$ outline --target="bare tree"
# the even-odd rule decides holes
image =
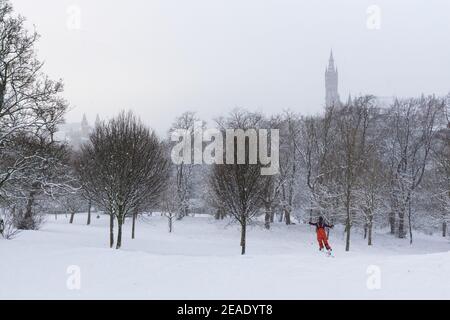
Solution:
[[[164,189],[168,176],[168,161],[164,147],[155,134],[148,129],[131,113],[122,112],[119,116],[106,123],[99,123],[90,137],[90,142],[82,146],[80,154],[76,164],[76,168],[83,188],[92,200],[104,207],[111,217],[110,224],[111,234],[113,230],[114,217],[116,219],[118,228],[116,248],[120,248],[122,244],[122,227],[125,216],[131,214],[136,207],[142,204],[157,200]]]
[[[264,184],[263,191],[260,196],[261,196],[261,200],[264,206],[265,212],[264,224],[266,229],[270,229],[270,224],[274,222],[275,208],[280,203],[281,199],[281,194],[283,185],[285,181],[286,176],[279,174],[274,175],[263,176]],[[266,120],[262,118],[260,126],[267,128],[280,130],[283,123],[281,117],[276,116]]]
[[[173,225],[179,211],[179,207],[180,203],[176,197],[177,190],[175,185],[169,185],[164,192],[161,197],[161,207],[163,211],[163,215],[167,218],[168,226],[168,232],[171,233],[173,232]]]
[[[90,225],[91,223],[91,218],[92,204],[92,200],[90,199],[87,200],[88,204],[88,210],[87,225]]]
[[[309,195],[309,202],[308,206],[309,216],[309,221],[312,222],[313,217],[317,215],[330,216],[334,201],[337,197],[337,195],[333,197],[331,192],[329,192],[330,182],[332,181],[333,163],[331,158],[334,147],[335,140],[334,129],[334,107],[332,106],[327,108],[323,117],[306,117],[302,119],[300,133],[300,138],[297,144],[302,172],[305,177],[305,181]]]
[[[374,148],[367,150],[365,165],[358,178],[357,185],[355,192],[355,200],[362,214],[364,221],[364,238],[367,238],[368,244],[370,247],[373,242],[373,234],[374,218],[385,210],[384,201],[387,192],[385,192],[387,183],[385,180],[386,176],[386,167],[379,157],[375,144]]]
[[[263,189],[261,195],[261,200],[264,206],[265,212],[265,228],[270,230],[270,225],[274,220],[274,207],[277,201],[279,201],[279,197],[283,181],[281,180],[279,176],[264,176],[263,179]]]
[[[262,205],[260,194],[264,191],[265,186],[263,176],[261,176],[261,164],[249,164],[249,147],[250,141],[246,138],[246,151],[244,164],[237,164],[237,149],[235,146],[234,164],[214,164],[210,179],[210,185],[215,197],[220,204],[241,226],[241,238],[240,243],[242,256],[246,251],[246,241],[247,227],[255,216],[257,216]],[[232,128],[245,130],[250,129],[257,128],[261,120],[261,115],[239,110],[232,112],[228,119],[219,125],[223,128]],[[236,145],[236,138],[234,142]]]
[[[350,250],[350,236],[354,213],[353,211],[355,199],[354,194],[357,184],[357,178],[363,168],[366,161],[367,151],[367,133],[373,119],[371,114],[374,107],[374,96],[363,96],[354,99],[351,104],[344,105],[339,112],[337,122],[340,144],[335,151],[339,153],[336,162],[336,170],[339,180],[342,185],[342,193],[345,212],[346,252]]]
[[[57,125],[62,122],[62,118],[67,108],[67,103],[60,95],[64,88],[61,81],[56,82],[49,79],[42,71],[43,64],[36,59],[35,52],[35,45],[39,37],[36,32],[29,34],[24,25],[25,21],[23,17],[14,15],[10,1],[0,0],[0,37],[1,41],[0,52],[1,61],[0,68],[0,191],[4,189],[9,181],[20,175],[29,168],[29,162],[38,161],[34,158],[40,156],[29,154],[25,155],[16,152],[16,144],[18,137],[29,136],[34,138],[53,141],[53,135],[57,129]],[[15,161],[10,161],[12,157]]]
[[[177,207],[179,211],[178,214],[177,219],[181,220],[181,219],[189,214],[189,206],[195,187],[195,176],[197,173],[194,164],[182,162],[184,163],[173,165],[173,178],[177,186],[176,195],[179,203]],[[188,111],[183,113],[182,115],[176,118],[170,130],[170,133],[175,130],[188,130],[190,133],[190,138],[193,139],[195,134],[195,130],[203,128],[205,124],[196,117],[195,112]],[[197,122],[202,124],[200,128],[196,128]],[[194,145],[191,143],[191,151],[194,150]]]
[[[41,220],[37,213],[33,210],[37,199],[53,200],[62,195],[68,192],[72,192],[77,189],[76,180],[71,169],[70,158],[70,150],[67,146],[56,143],[50,139],[38,138],[24,134],[14,138],[15,146],[15,151],[3,157],[3,164],[13,163],[20,159],[28,159],[22,165],[20,173],[15,174],[9,178],[8,182],[3,185],[2,195],[7,198],[19,208],[18,212],[25,211],[21,216],[17,215],[15,220],[19,229],[37,229]]]
[[[432,190],[432,201],[436,204],[436,208],[440,213],[440,218],[442,225],[442,236],[446,237],[447,233],[448,223],[450,219],[449,211],[450,213],[450,121],[447,115],[446,124],[436,132],[434,142],[432,146],[432,167],[430,170],[431,179],[427,185],[427,189]],[[450,109],[450,102],[449,104],[449,111]]]
[[[395,200],[396,206],[393,210],[397,211],[398,217],[398,237],[403,239],[406,235],[405,226],[405,218],[408,218],[409,225],[410,243],[412,243],[412,204],[413,194],[422,181],[429,158],[433,137],[435,132],[436,116],[438,112],[442,109],[444,105],[443,101],[432,96],[415,99],[397,100],[392,109],[391,120],[392,135],[391,152],[390,152],[394,169],[392,173],[392,195]]]
[[[299,166],[298,145],[300,134],[300,118],[295,114],[289,111],[285,111],[281,116],[280,135],[280,179],[282,180],[281,189],[281,205],[284,213],[285,223],[289,226],[291,223],[291,215],[293,208],[297,191],[299,172]]]

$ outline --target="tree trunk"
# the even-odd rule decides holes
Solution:
[[[135,239],[135,227],[137,212],[135,212],[137,211],[133,212],[132,219],[132,239]]]
[[[114,244],[114,215],[111,211],[110,213],[110,248],[113,248]]]
[[[372,237],[373,221],[373,217],[371,214],[369,217],[369,220],[367,224],[368,234],[368,245],[371,246],[372,244]]]
[[[410,243],[412,246],[413,240],[412,228],[411,217],[412,212],[411,205],[411,201],[409,201],[408,214],[409,233],[410,237]]]
[[[223,210],[221,209],[217,209],[216,213],[215,214],[215,219],[218,220],[223,220],[225,218],[225,214]]]
[[[395,217],[395,212],[392,210],[389,215],[390,232],[390,233],[394,235],[395,233],[395,222],[396,224]]]
[[[123,220],[122,213],[119,213],[117,220],[118,224],[118,233],[117,238],[116,249],[120,249],[121,248],[122,236],[122,232]]]
[[[279,214],[279,221],[280,223],[283,222],[284,213],[284,209],[283,207],[282,212],[279,212],[280,216]]]
[[[346,195],[346,199],[345,203],[346,209],[346,251],[348,252],[350,248],[350,242],[351,222],[351,214],[350,210],[351,200],[351,191],[350,186],[347,186]]]
[[[350,234],[351,230],[350,215],[350,211],[349,202],[347,202],[346,209],[347,213],[346,222],[346,249],[344,249],[348,252],[350,248]]]
[[[272,212],[270,204],[265,204],[265,228],[269,230],[270,228],[270,224],[271,220]]]
[[[187,203],[186,205],[186,196],[183,196],[182,200],[181,201],[180,207],[180,211],[178,215],[177,220],[181,220],[189,215],[189,208]]]
[[[291,207],[286,206],[284,211],[285,215],[285,221],[286,225],[291,225]]]
[[[20,215],[20,221],[17,229],[28,230],[34,229],[33,213],[32,210],[35,198],[36,191],[33,189],[29,194],[25,210],[25,214],[24,215]]]
[[[347,218],[346,227],[346,251],[349,251],[350,247],[350,231],[351,227],[350,224],[350,220],[351,219]]]
[[[31,191],[29,194],[29,196],[27,202],[26,209],[24,217],[25,220],[31,220],[32,218],[32,208],[34,201],[34,197],[36,192],[35,191]]]
[[[75,213],[75,211],[72,211],[70,216],[70,220],[69,223],[72,224],[73,224]]]
[[[88,203],[88,212],[87,225],[90,225],[91,223],[91,200],[89,200]]]
[[[364,239],[367,239],[368,228],[368,224],[366,223],[365,222],[364,229]]]
[[[245,255],[246,249],[246,221],[245,219],[241,225],[241,255]]]
[[[168,216],[168,221],[169,233],[172,233],[173,227],[173,218],[172,214],[169,218]]]
[[[398,232],[398,237],[401,238],[405,238],[406,235],[404,227],[404,218],[405,214],[404,209],[402,209],[399,211]]]

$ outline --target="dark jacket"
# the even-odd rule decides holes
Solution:
[[[316,231],[320,230],[318,229],[333,228],[333,225],[329,225],[324,222],[320,223],[320,222],[315,223],[309,222],[309,224],[314,226],[316,227]]]

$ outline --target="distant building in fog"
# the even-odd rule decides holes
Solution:
[[[84,114],[80,123],[66,123],[60,126],[59,130],[56,136],[58,139],[67,143],[76,149],[78,149],[81,145],[89,140],[89,135],[93,129],[90,125],[85,114]]]
[[[326,108],[333,106],[339,107],[345,104],[345,103],[341,102],[339,92],[338,90],[339,86],[339,78],[338,69],[336,65],[334,60],[333,51],[331,50],[329,59],[328,64],[325,70],[325,104]],[[395,100],[395,96],[376,96],[376,105],[381,108],[387,108],[394,104]],[[346,103],[348,104],[351,103],[352,99],[350,95],[349,96]],[[449,98],[450,100],[450,93]]]
[[[331,50],[329,61],[325,71],[325,105],[328,109],[328,107],[340,105],[340,99],[338,91],[338,70],[334,62],[333,52]]]

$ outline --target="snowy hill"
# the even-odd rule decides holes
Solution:
[[[303,225],[286,226],[276,223],[269,232],[258,226],[249,228],[247,256],[240,256],[238,227],[223,221],[217,221],[211,218],[187,218],[175,224],[174,234],[167,233],[167,221],[161,217],[150,217],[140,221],[137,226],[137,239],[131,240],[131,221],[126,222],[123,250],[108,249],[108,217],[102,216],[99,220],[94,217],[92,226],[85,226],[86,215],[78,214],[72,226],[62,215],[56,222],[51,215],[41,231],[25,231],[12,241],[0,241],[0,299],[38,298],[83,299],[105,298],[118,299],[360,299],[422,298],[427,299],[450,299],[450,242],[438,236],[417,235],[413,246],[406,240],[395,239],[381,232],[374,234],[374,247],[368,247],[360,234],[353,233],[351,253],[344,252],[343,230],[331,230],[330,242],[334,249],[335,258],[329,258],[318,251],[313,227]],[[80,290],[69,290],[67,285],[74,268],[80,271]]]

